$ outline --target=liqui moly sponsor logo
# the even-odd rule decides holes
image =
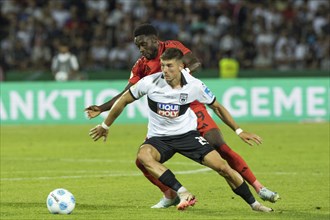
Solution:
[[[179,115],[180,106],[176,104],[172,104],[158,103],[157,113],[162,116],[173,118],[178,117]]]

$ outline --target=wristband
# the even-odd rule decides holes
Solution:
[[[235,132],[238,136],[239,135],[244,131],[240,128],[239,128],[235,130]]]
[[[105,129],[106,130],[110,129],[108,128],[110,127],[106,125],[105,122],[102,122],[101,127]]]

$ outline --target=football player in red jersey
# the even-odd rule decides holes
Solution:
[[[183,60],[186,68],[193,72],[201,66],[201,64],[188,48],[178,41],[173,40],[165,41],[160,41],[157,36],[157,31],[151,24],[142,24],[134,30],[134,42],[139,49],[142,57],[138,59],[132,69],[130,78],[127,85],[123,91],[107,102],[99,106],[95,105],[90,106],[85,109],[89,118],[93,118],[98,116],[102,112],[110,110],[115,101],[127,90],[138,81],[145,76],[161,71],[160,58],[161,54],[168,48],[179,48],[184,54]],[[251,185],[252,185],[260,197],[264,200],[272,202],[276,202],[279,197],[278,193],[272,191],[263,186],[257,179],[241,156],[232,150],[225,142],[218,127],[211,117],[208,113],[205,106],[197,102],[193,102],[190,106],[195,113],[198,119],[198,130],[205,139],[218,151],[222,158],[226,160],[231,167],[239,173]],[[146,178],[160,189],[164,193],[164,197],[155,205],[151,208],[166,208],[170,206],[175,205],[179,202],[176,192],[164,185],[157,179],[152,176],[138,160],[136,160],[136,165],[144,174]],[[248,145],[253,145],[254,138],[242,138]],[[241,128],[234,131],[239,135],[243,132]],[[225,119],[221,119],[226,123]]]
[[[197,130],[197,122],[195,114],[189,106],[195,100],[208,105],[216,113],[219,118],[227,118],[228,126],[236,131],[239,127],[230,116],[224,112],[221,104],[216,100],[216,96],[211,92],[203,82],[193,77],[184,67],[182,59],[183,55],[182,51],[176,48],[168,48],[161,56],[161,65],[162,71],[145,77],[138,82],[122,95],[115,103],[110,110],[106,119],[99,125],[90,130],[89,134],[95,142],[101,138],[106,140],[109,128],[119,116],[127,105],[146,95],[148,99],[148,125],[147,138],[140,147],[137,154],[137,158],[152,175],[164,184],[168,186],[175,191],[180,199],[180,203],[176,206],[178,210],[184,210],[194,205],[197,201],[194,195],[178,181],[173,173],[163,163],[169,160],[177,153],[212,169],[225,178],[230,187],[236,195],[239,195],[254,211],[265,212],[272,212],[272,209],[261,204],[255,199],[246,183],[238,172],[232,169],[225,160],[222,159],[220,155],[201,135]],[[246,132],[240,134],[241,138],[252,137]],[[260,143],[260,138],[255,135],[253,140]]]

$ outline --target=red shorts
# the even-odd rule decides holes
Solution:
[[[208,113],[206,109],[205,105],[197,101],[195,101],[190,104],[190,108],[193,110],[197,117],[197,128],[203,137],[205,133],[214,128],[219,129],[217,125],[212,118]]]

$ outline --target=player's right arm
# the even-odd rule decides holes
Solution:
[[[135,100],[130,91],[125,91],[125,93],[115,102],[108,115],[104,122],[108,127],[112,125],[114,121],[122,112],[126,106],[127,105],[131,103]]]
[[[119,97],[117,101],[114,104],[109,112],[107,117],[102,123],[102,125],[98,125],[95,127],[91,129],[89,134],[92,138],[95,142],[96,141],[102,137],[103,137],[105,142],[107,137],[109,127],[112,125],[115,120],[122,112],[126,106],[127,105],[147,94],[148,90],[150,87],[151,83],[153,80],[153,78],[148,78],[150,79],[146,81],[144,77],[143,79],[129,89],[129,90],[125,91],[123,95]]]
[[[97,117],[100,114],[105,111],[106,111],[110,110],[118,98],[122,96],[133,84],[129,82],[126,86],[123,91],[114,97],[110,100],[101,105],[92,105],[86,108],[85,107],[85,112],[86,112],[89,119]]]
[[[125,91],[123,95],[121,95],[113,105],[107,117],[102,124],[95,127],[91,129],[89,134],[92,138],[95,142],[96,141],[102,137],[103,137],[105,141],[108,134],[108,130],[111,125],[112,125],[116,118],[118,118],[126,106],[134,101],[135,101],[135,99],[130,92],[131,91]]]
[[[143,75],[144,67],[142,59],[139,59],[132,68],[130,78],[128,83],[122,92],[117,95],[110,100],[101,105],[92,105],[86,108],[85,107],[85,112],[86,112],[89,119],[95,118],[96,117],[102,113],[102,112],[110,110],[114,104],[117,99],[126,92],[129,88],[140,80]]]

